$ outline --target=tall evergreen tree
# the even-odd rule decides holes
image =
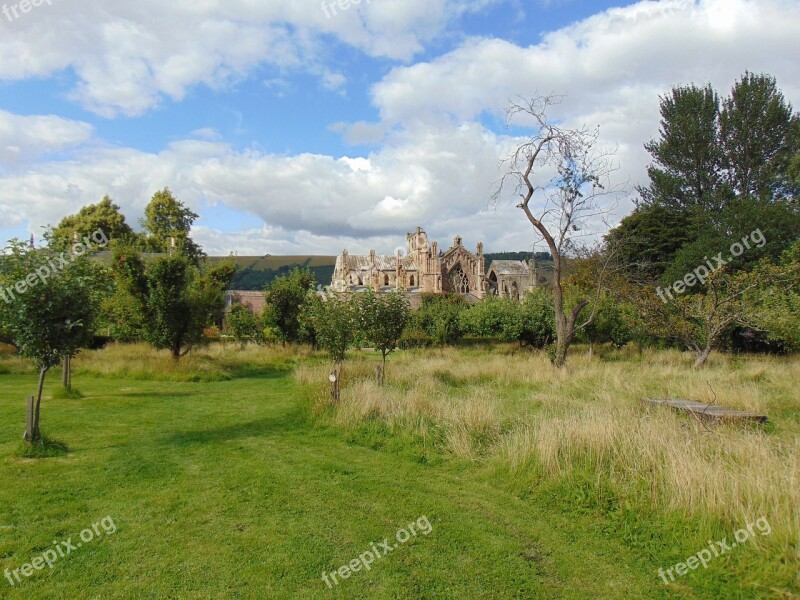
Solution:
[[[730,97],[724,101],[720,115],[720,142],[727,179],[734,192],[740,196],[753,196],[762,200],[782,199],[790,195],[788,169],[800,141],[793,134],[797,126],[798,116],[793,114],[792,107],[778,88],[774,77],[765,74],[757,75],[746,72],[733,88]]]
[[[718,210],[721,201],[720,193],[722,153],[718,143],[719,135],[718,119],[719,101],[717,93],[708,85],[702,87],[690,86],[673,88],[670,95],[660,98],[661,122],[660,137],[644,146],[654,159],[648,170],[651,185],[638,188],[644,203],[661,205],[675,211]]]

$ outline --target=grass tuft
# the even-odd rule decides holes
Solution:
[[[17,457],[25,459],[43,459],[67,456],[69,449],[66,444],[42,434],[40,439],[36,442],[31,443],[23,441],[19,446],[16,452]]]
[[[68,388],[61,386],[54,390],[52,395],[54,399],[63,400],[76,400],[83,399],[84,395],[76,388],[72,387]]]

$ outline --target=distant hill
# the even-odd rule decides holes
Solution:
[[[268,255],[259,257],[232,257],[237,265],[237,270],[232,280],[230,288],[235,290],[246,291],[260,291],[269,283],[279,276],[287,274],[294,268],[309,268],[315,276],[318,283],[322,285],[330,285],[335,268],[336,256],[276,256]],[[529,252],[502,252],[485,254],[487,268],[492,260],[529,260],[533,255]],[[537,264],[538,268],[545,272],[545,277],[552,272],[552,259],[548,253],[536,253]],[[209,262],[218,262],[231,257],[208,257]]]
[[[230,288],[235,290],[248,291],[261,291],[269,283],[279,276],[287,274],[294,268],[308,268],[315,276],[319,284],[329,285],[332,279],[335,267],[336,256],[275,256],[267,255],[260,257],[233,257],[237,265],[237,269],[232,280]],[[231,257],[209,257],[209,261],[218,262]]]

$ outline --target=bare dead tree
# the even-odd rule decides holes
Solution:
[[[557,340],[554,363],[559,369],[565,365],[568,350],[577,332],[591,324],[595,316],[603,280],[602,271],[597,278],[597,293],[581,300],[569,310],[564,303],[564,285],[566,261],[579,248],[578,239],[600,233],[586,228],[593,222],[600,221],[613,209],[613,198],[624,190],[624,186],[611,184],[611,174],[617,170],[613,160],[615,152],[602,149],[599,145],[599,128],[566,129],[549,121],[547,109],[562,102],[562,96],[552,95],[518,99],[511,102],[506,114],[507,125],[522,121],[520,125],[533,128],[533,135],[523,143],[503,162],[506,172],[498,183],[492,202],[498,203],[509,186],[523,199],[518,205],[536,232],[547,244],[554,261],[553,291]],[[588,307],[588,316],[579,324],[581,313]],[[612,203],[605,207],[603,199]]]

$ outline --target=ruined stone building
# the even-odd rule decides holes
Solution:
[[[537,286],[537,271],[535,261],[495,260],[490,264],[486,280],[488,294],[517,300],[521,299],[528,290]]]
[[[485,261],[482,242],[478,244],[474,254],[464,247],[460,235],[455,238],[452,246],[444,252],[440,251],[437,241],[430,243],[424,230],[419,227],[407,236],[405,256],[399,250],[396,256],[378,256],[373,249],[369,255],[351,255],[345,250],[337,259],[332,282],[332,289],[337,292],[356,291],[367,288],[378,291],[401,290],[408,293],[456,293],[475,300],[483,299],[486,294]]]

